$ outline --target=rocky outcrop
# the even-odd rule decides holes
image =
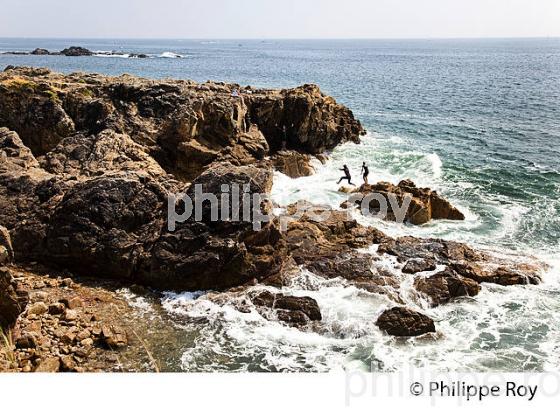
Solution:
[[[434,219],[464,220],[464,215],[456,208],[443,198],[436,192],[428,188],[418,188],[411,180],[405,180],[400,182],[397,186],[387,182],[380,182],[374,185],[363,184],[356,192],[353,192],[352,203],[361,207],[364,199],[368,199],[368,195],[381,195],[385,200],[387,206],[386,215],[383,215],[385,219],[393,221],[401,219],[397,217],[401,212],[394,206],[402,207],[407,197],[410,199],[410,205],[404,210],[402,222],[408,222],[415,225],[422,225]],[[368,210],[373,215],[380,214],[384,209],[377,199],[372,196],[372,200],[368,204]],[[344,203],[342,206],[345,208],[352,204]],[[394,200],[392,203],[391,196]]]
[[[74,57],[77,56],[90,56],[94,54],[89,50],[85,48],[77,46],[71,46],[71,47],[63,49],[60,53],[61,55]]]
[[[425,315],[407,308],[401,307],[395,307],[382,313],[375,323],[381,330],[387,332],[390,336],[410,337],[419,336],[428,333],[432,333],[436,331],[434,323],[432,319]]]
[[[34,55],[48,55],[50,54],[49,50],[41,48],[36,48],[29,54]]]
[[[0,75],[0,124],[18,133],[27,147],[36,155],[44,155],[65,138],[76,134],[94,135],[104,130],[111,130],[119,134],[125,134],[142,147],[167,171],[182,179],[191,180],[200,174],[205,166],[223,157],[243,165],[260,160],[266,155],[274,154],[284,146],[304,153],[318,154],[346,141],[358,142],[363,129],[350,110],[320,92],[318,87],[309,85],[288,90],[274,90],[242,89],[234,84],[212,83],[199,84],[189,81],[154,81],[129,76],[111,77],[88,74],[61,75],[42,69],[12,67]]]
[[[237,185],[241,190],[246,186],[250,195],[269,193],[272,185],[272,162],[265,157],[275,154],[280,145],[297,145],[298,150],[319,153],[345,141],[356,141],[363,130],[350,111],[322,93],[314,85],[288,90],[241,89],[237,86],[220,83],[199,84],[189,81],[155,81],[126,76],[114,78],[88,74],[61,75],[42,69],[11,67],[0,75],[0,126],[0,144],[3,159],[0,165],[1,221],[12,233],[16,258],[67,267],[78,273],[126,279],[156,287],[182,290],[223,289],[276,274],[286,263],[287,248],[275,221],[266,222],[260,231],[254,231],[250,220],[214,221],[209,203],[202,206],[202,220],[189,219],[180,222],[174,230],[168,230],[168,196],[185,192],[193,201],[198,185],[207,193],[221,194],[222,184]],[[261,210],[264,215],[271,212],[271,205],[265,202]],[[83,50],[71,48],[65,54],[84,54]],[[281,140],[289,134],[289,141]]]
[[[476,250],[464,244],[440,239],[422,239],[408,236],[395,239],[387,237],[379,242],[378,252],[395,256],[398,261],[405,264],[403,270],[408,269],[413,271],[412,267],[420,260],[427,261],[431,264],[435,263],[447,266],[462,277],[471,279],[479,283],[493,283],[505,285],[537,284],[541,282],[540,273],[546,268],[540,263],[531,264],[524,262],[518,262],[514,259],[502,258],[483,251]]]

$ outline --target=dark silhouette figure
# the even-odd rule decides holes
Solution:
[[[369,169],[364,161],[361,168],[361,172],[365,184],[370,184],[368,183]]]
[[[349,169],[347,166],[348,165],[344,165],[342,169],[339,169],[344,172],[345,176],[341,177],[338,182],[337,184],[339,184],[344,180],[346,179],[350,185],[356,186],[351,181],[351,177]]]

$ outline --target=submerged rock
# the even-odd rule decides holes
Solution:
[[[394,308],[384,311],[376,321],[376,325],[382,330],[392,336],[411,337],[418,336],[436,331],[434,323],[432,319],[425,315],[404,307],[394,307]]]

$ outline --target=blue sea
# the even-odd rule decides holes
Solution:
[[[473,299],[436,308],[418,306],[437,320],[442,336],[436,341],[400,342],[381,334],[373,324],[376,315],[392,303],[385,298],[332,281],[326,281],[304,272],[288,291],[317,298],[322,310],[326,328],[318,332],[305,332],[267,321],[257,315],[243,314],[228,306],[219,306],[203,295],[169,294],[160,301],[185,336],[177,336],[176,349],[169,360],[171,370],[203,371],[207,370],[324,371],[351,367],[397,370],[408,364],[440,370],[511,371],[559,369],[560,353],[560,38],[542,39],[397,40],[162,40],[0,39],[0,51],[30,51],[37,47],[57,51],[74,44],[98,52],[146,53],[150,58],[142,59],[102,55],[87,57],[0,55],[0,69],[8,65],[40,66],[63,72],[86,71],[114,75],[126,73],[147,77],[221,81],[271,88],[285,88],[311,82],[352,109],[368,131],[360,145],[347,144],[335,149],[327,165],[317,165],[317,175],[295,180],[276,174],[273,197],[281,205],[303,198],[336,206],[343,201],[335,186],[340,166],[346,162],[357,176],[362,160],[370,164],[370,180],[398,181],[405,178],[438,190],[467,215],[465,222],[436,221],[421,227],[374,222],[392,235],[434,236],[458,240],[505,255],[534,257],[551,265],[540,286],[507,288],[485,284],[482,293]]]

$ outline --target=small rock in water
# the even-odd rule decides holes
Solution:
[[[425,315],[404,307],[394,307],[394,308],[387,310],[381,314],[376,323],[377,326],[382,330],[393,336],[399,336],[410,337],[417,336],[436,331],[434,323],[432,319]]]

